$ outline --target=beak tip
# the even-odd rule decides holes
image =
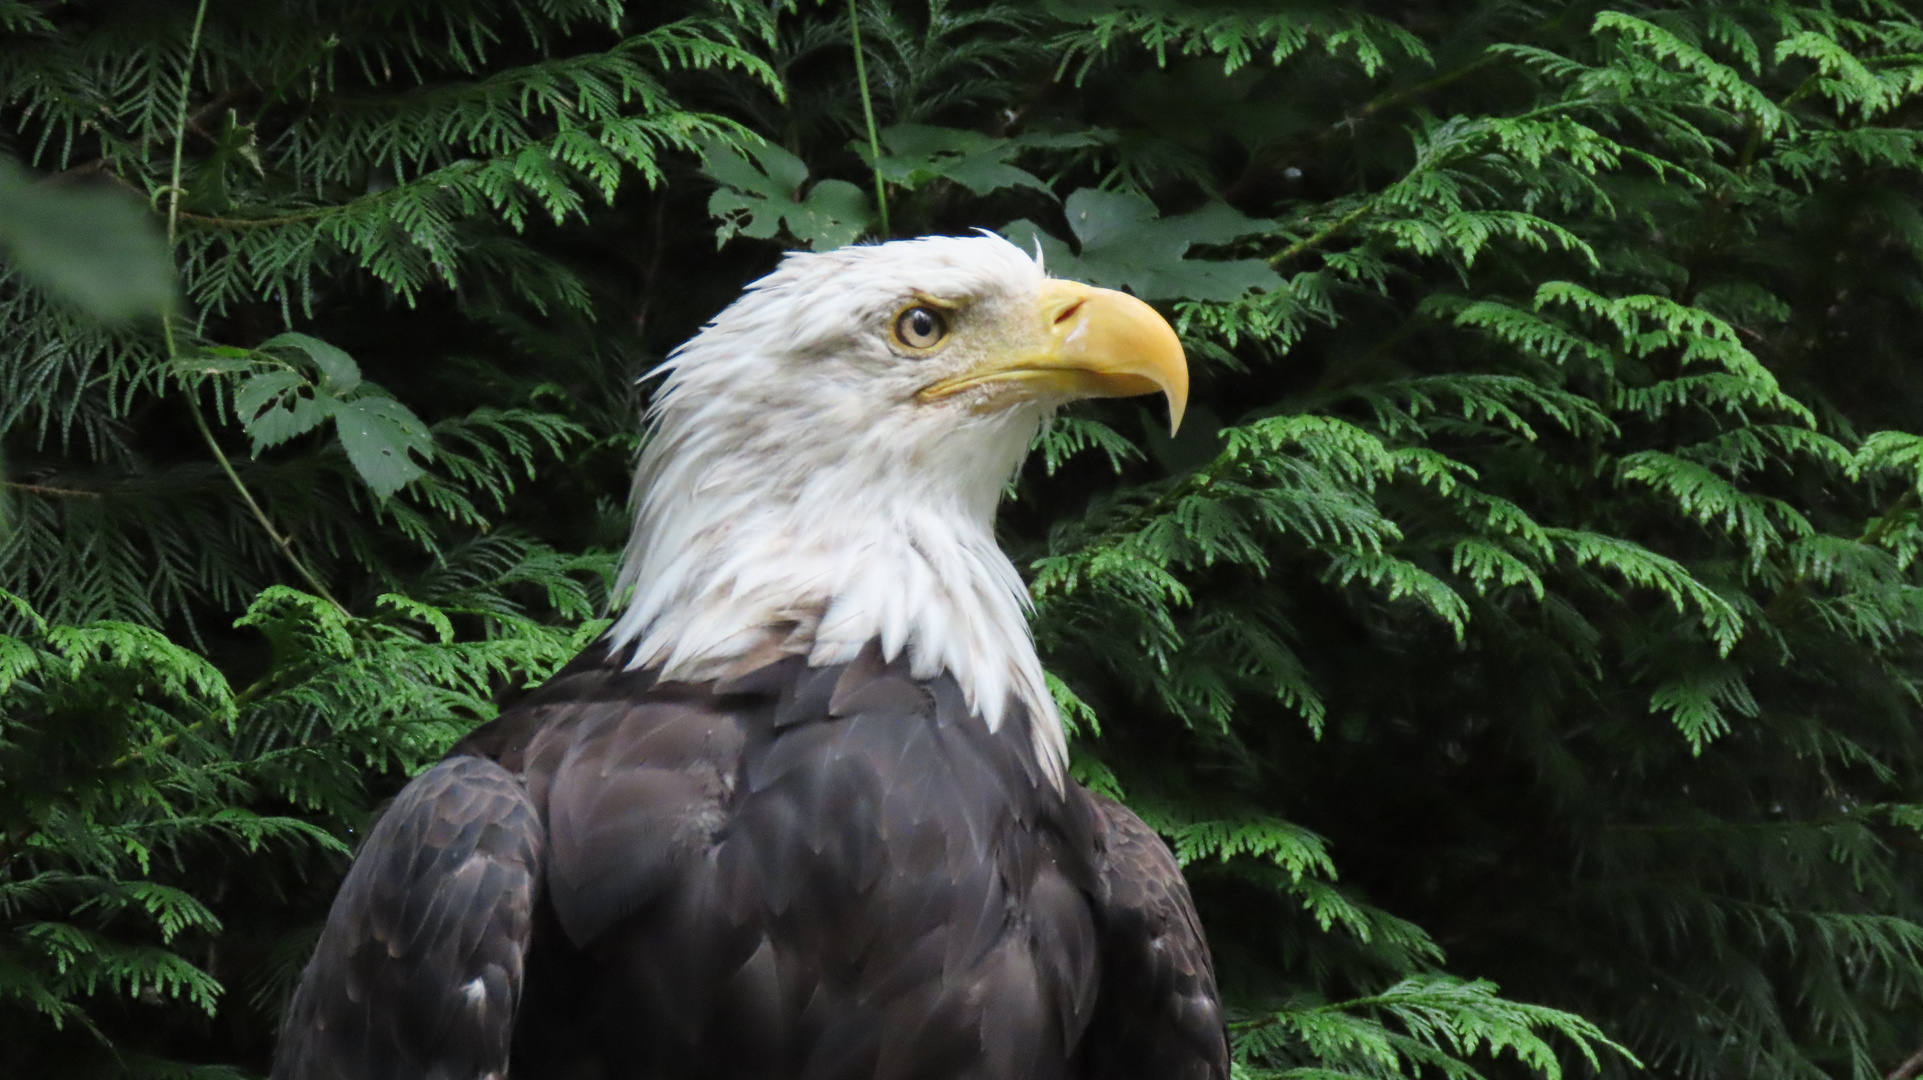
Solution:
[[[1128,293],[1052,278],[1044,290],[1041,307],[1053,344],[1044,366],[1050,370],[1074,373],[1075,378],[1060,377],[1055,384],[1070,392],[1065,397],[1125,397],[1161,392],[1168,401],[1171,436],[1179,431],[1186,409],[1190,379],[1180,338],[1167,320],[1146,302]]]

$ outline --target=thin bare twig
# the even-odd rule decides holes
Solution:
[[[220,448],[199,406],[196,395],[189,391],[189,409],[204,441],[262,528],[287,559],[318,595],[343,612],[347,609],[335,598],[317,576],[294,551],[289,540],[277,530],[239,476],[226,455]],[[171,343],[171,331],[168,336]]]
[[[183,64],[169,190],[168,230],[167,235],[171,246],[176,236],[180,200],[183,163],[184,141],[188,126],[188,114],[193,75],[193,69],[209,0],[200,0],[190,35],[189,47]]]
[[[858,86],[863,107],[869,144],[872,157],[873,173],[879,212],[882,239],[888,239],[892,236],[884,182],[880,166],[880,151],[876,124],[868,80],[865,71],[865,62],[860,35],[860,17],[857,0],[849,0],[849,12]]]
[[[34,494],[64,497],[101,498],[103,493],[76,489],[64,488],[10,481],[0,481],[0,487],[23,491]]]
[[[1296,241],[1269,259],[1270,265],[1278,267],[1296,257],[1320,246],[1364,217],[1374,209],[1376,199],[1370,199],[1342,216],[1309,237]]]
[[[315,593],[343,612],[345,608],[330,592],[318,577],[294,551],[290,542],[273,524],[245,484],[218,443],[199,405],[197,393],[187,385],[189,410],[203,441],[264,531]],[[194,63],[209,0],[200,0],[190,36],[189,46],[183,67],[168,198],[167,236],[170,246],[176,241],[182,189],[184,143],[189,123],[189,109]],[[162,327],[169,360],[179,360],[173,330],[172,312],[164,312]]]
[[[1887,1074],[1885,1080],[1911,1080],[1923,1074],[1923,1048],[1920,1048],[1917,1052],[1891,1072]]]

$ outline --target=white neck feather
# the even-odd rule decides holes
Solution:
[[[659,669],[665,680],[702,681],[738,674],[784,655],[805,655],[814,666],[851,662],[866,642],[878,638],[887,660],[905,653],[917,678],[951,674],[991,731],[999,729],[1015,706],[1029,716],[1037,758],[1059,786],[1066,764],[1064,734],[1027,626],[1028,593],[992,534],[995,505],[1046,415],[1040,407],[968,419],[965,429],[933,437],[911,410],[877,411],[818,358],[804,379],[767,378],[783,361],[740,354],[765,340],[778,294],[765,282],[674,355],[650,416],[653,432],[637,469],[634,498],[636,521],[618,581],[626,603],[609,635],[616,647],[634,646],[630,667]]]

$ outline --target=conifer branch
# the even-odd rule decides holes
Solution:
[[[41,1029],[118,1014],[131,997],[203,1000],[222,884],[243,874],[308,881],[299,844],[333,851],[366,820],[369,775],[411,774],[593,638],[612,556],[562,553],[609,542],[619,519],[601,486],[633,447],[629,320],[600,319],[607,261],[632,260],[650,339],[731,292],[742,251],[708,262],[719,230],[667,155],[758,134],[790,153],[733,191],[772,238],[792,212],[841,237],[892,235],[892,196],[922,189],[944,224],[1007,219],[1044,187],[1095,185],[1090,216],[1049,217],[1075,254],[1054,269],[1173,307],[1195,366],[1194,405],[1236,449],[1134,437],[1129,404],[1063,417],[1004,531],[1025,559],[1052,688],[1101,686],[1102,730],[1064,688],[1088,787],[1123,793],[1197,873],[1236,884],[1197,891],[1215,947],[1248,989],[1232,1029],[1236,1074],[1475,1076],[1481,1066],[1552,1079],[1605,1043],[1521,1002],[1566,993],[1671,1071],[1785,1080],[1839,1061],[1903,1063],[1889,1080],[1923,1080],[1923,1057],[1886,988],[1923,986],[1911,831],[1923,830],[1923,763],[1913,706],[1923,628],[1923,409],[1900,333],[1923,266],[1899,236],[1916,216],[1918,14],[1893,1],[1852,22],[1813,0],[1784,0],[1796,32],[1691,0],[1650,19],[1571,5],[1550,21],[1486,0],[1447,20],[1380,17],[1357,5],[1051,5],[860,0],[766,10],[727,0],[718,19],[677,19],[631,0],[424,0],[418,34],[331,7],[254,0],[244,35],[199,0],[158,29],[133,6],[0,2],[6,109],[35,168],[96,174],[148,199],[196,308],[160,342],[71,318],[33,289],[0,282],[0,420],[6,443],[55,464],[0,486],[17,515],[0,548],[0,776],[32,780],[0,793],[0,941],[37,925],[68,935],[72,968],[16,966],[0,993],[0,1029],[50,1047]],[[436,405],[431,468],[380,499],[310,424],[309,376],[237,348],[300,321],[398,405]],[[1542,944],[1496,989],[1435,976],[1443,943],[1513,938]],[[129,1056],[185,1045],[250,1056],[158,1021],[89,1029]],[[1422,877],[1434,890],[1400,921],[1334,878]],[[282,935],[307,919],[332,883],[315,874],[303,895],[262,900],[258,929]],[[823,174],[850,131],[869,160],[875,201]],[[184,389],[206,451],[182,450],[154,407]],[[1224,899],[1287,931],[1292,963],[1218,910]],[[1783,366],[1762,352],[1835,346],[1864,364]],[[346,595],[411,597],[389,617],[341,610],[317,573]],[[701,91],[738,123],[677,104],[674,72],[702,70]],[[1329,852],[1275,814],[1297,807],[1342,829]],[[606,251],[598,231],[652,220],[647,251]],[[1358,844],[1441,816],[1442,844]],[[215,1032],[260,1028],[253,1004],[227,994]],[[882,109],[925,139],[878,141]],[[1369,997],[1318,1006],[1327,985]],[[373,280],[404,302],[368,303]]]

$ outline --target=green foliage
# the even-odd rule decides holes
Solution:
[[[996,138],[973,131],[917,124],[898,124],[879,132],[879,139],[889,152],[877,161],[886,182],[912,189],[935,180],[951,181],[979,197],[1017,186],[1047,193],[1049,188],[1039,177],[1012,164],[1012,159],[1031,149],[1064,149],[1098,144],[1099,140],[1093,133],[1028,133]]]
[[[1080,246],[1076,253],[1026,219],[1011,224],[1005,230],[1011,241],[1042,250],[1053,273],[1115,288],[1125,288],[1144,298],[1234,301],[1254,290],[1273,290],[1281,279],[1260,260],[1209,260],[1184,257],[1192,245],[1221,245],[1268,229],[1268,223],[1249,218],[1219,201],[1176,217],[1158,220],[1154,203],[1139,193],[1084,188],[1073,192],[1064,203],[1065,217]]]
[[[748,152],[752,160],[727,145],[714,145],[703,154],[703,172],[719,184],[708,204],[708,213],[721,221],[716,230],[717,246],[725,245],[736,234],[763,240],[775,237],[785,226],[787,234],[816,250],[827,250],[849,244],[867,232],[872,217],[865,193],[851,182],[829,179],[814,183],[804,199],[798,194],[808,175],[806,163],[772,144],[752,147]]]
[[[409,408],[365,381],[356,362],[339,348],[304,334],[289,332],[274,336],[253,350],[215,347],[209,357],[184,361],[184,366],[195,373],[245,377],[233,390],[233,407],[251,441],[254,455],[310,432],[325,421],[333,419],[338,442],[360,479],[382,499],[427,474],[412,456],[432,459],[433,447],[425,427]]]
[[[881,154],[870,153],[846,6],[522,0],[229,4],[177,1],[112,9],[0,3],[0,93],[19,161],[63,180],[1,183],[0,562],[0,1071],[25,1075],[259,1074],[281,1003],[354,841],[381,797],[597,632],[636,434],[633,380],[791,246],[827,248],[875,236],[877,171],[896,235],[989,228],[1042,251],[1051,272],[1136,291],[1175,318],[1195,372],[1190,419],[1174,438],[1141,402],[1094,403],[1046,432],[1001,524],[1028,582],[1079,780],[1134,804],[1185,860],[1222,973],[1242,1077],[1881,1077],[1923,1043],[1923,649],[1923,401],[1912,342],[1923,298],[1923,16],[1896,0],[1395,5],[867,0],[856,6]],[[77,180],[132,189],[157,211],[141,232],[137,206]],[[154,268],[164,220],[178,277]]]
[[[71,1026],[85,1032],[102,1067],[114,1050],[99,1014],[101,1000],[162,1007],[175,1002],[215,1015],[223,986],[207,969],[221,942],[249,945],[214,909],[226,892],[289,885],[244,879],[273,854],[311,864],[313,854],[347,855],[343,836],[365,815],[363,773],[424,769],[467,729],[491,714],[493,687],[537,681],[559,666],[602,624],[589,622],[579,631],[550,628],[519,617],[478,612],[484,637],[459,642],[449,615],[471,614],[394,596],[381,597],[375,618],[354,619],[319,598],[271,585],[236,624],[254,629],[272,645],[270,672],[238,692],[208,660],[150,627],[110,620],[52,626],[17,595],[0,592],[22,634],[0,636],[0,694],[9,705],[0,725],[0,765],[9,779],[0,806],[7,874],[0,889],[0,1002],[41,1018],[58,1033]],[[284,984],[299,970],[296,966],[270,974]]]
[[[1551,1080],[1564,1075],[1556,1048],[1537,1031],[1559,1035],[1580,1047],[1582,1059],[1593,1069],[1600,1064],[1592,1044],[1603,1044],[1620,1051],[1592,1024],[1556,1010],[1504,1001],[1487,981],[1466,982],[1445,976],[1409,977],[1369,997],[1332,1004],[1304,1004],[1236,1025],[1239,1044],[1252,1059],[1277,1061],[1276,1067],[1249,1070],[1291,1080],[1332,1080],[1339,1077],[1397,1077],[1428,1070],[1452,1080],[1479,1080],[1484,1074],[1464,1062],[1484,1053],[1494,1058],[1506,1054]]]

